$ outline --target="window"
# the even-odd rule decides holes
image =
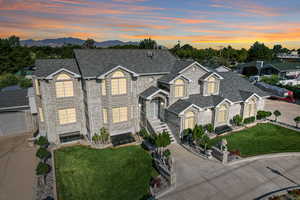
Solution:
[[[189,128],[192,129],[195,127],[195,118],[194,113],[190,111],[191,112],[187,112],[185,115],[184,128],[187,129]]]
[[[56,96],[59,97],[70,97],[74,95],[73,90],[73,83],[71,79],[68,75],[64,74],[60,74],[57,78],[56,80],[57,82],[55,83],[56,89]]]
[[[217,119],[218,123],[226,123],[227,119],[227,114],[228,110],[226,105],[221,105],[223,106],[220,106],[218,113],[218,117]]]
[[[107,109],[103,109],[102,111],[103,117],[103,123],[105,123],[106,125],[108,118],[107,113]]]
[[[44,122],[44,116],[43,111],[41,107],[39,107],[39,113],[40,121],[43,122]]]
[[[185,88],[184,81],[181,79],[177,79],[175,82],[175,97],[184,97],[185,95],[185,90],[184,92]]]
[[[74,108],[69,108],[71,109],[66,109],[58,110],[59,122],[60,124],[64,124],[75,123],[76,121],[76,113]]]
[[[255,116],[256,108],[256,101],[253,99],[249,101],[245,106],[246,107],[245,110],[245,117],[250,117]]]
[[[214,77],[210,77],[208,80],[207,87],[207,93],[210,94],[214,94],[216,91],[216,85],[215,78]]]
[[[36,95],[40,95],[40,84],[38,79],[35,79],[35,85]]]
[[[119,71],[117,71],[112,75],[111,86],[111,91],[112,95],[117,95],[126,94],[127,92],[127,81],[123,72]]]
[[[113,108],[112,111],[113,119],[113,123],[123,122],[128,120],[128,111],[127,107],[120,107],[118,108]]]
[[[106,95],[106,84],[105,80],[102,80],[101,85],[101,89],[103,97],[104,96]]]

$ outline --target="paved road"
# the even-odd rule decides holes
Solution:
[[[177,178],[177,185],[175,190],[161,198],[161,200],[199,200],[203,199],[208,200],[243,200],[252,199],[271,191],[285,187],[292,186],[296,184],[300,184],[300,157],[287,157],[254,161],[233,166],[228,166],[224,167],[223,165],[197,157],[176,144],[173,144],[170,148],[175,158],[176,163],[175,167]],[[272,170],[276,170],[282,173],[283,177],[271,171]]]
[[[13,136],[8,137],[4,136],[0,137],[0,200],[33,200],[34,171],[36,166],[35,155],[35,149],[28,146],[26,141],[29,135],[20,135],[11,137]]]
[[[282,122],[295,126],[294,118],[300,115],[300,105],[296,104],[288,103],[283,101],[271,100],[266,100],[265,106],[265,110],[272,111],[279,110],[282,114],[278,119],[278,121]],[[273,115],[271,119],[275,119]]]

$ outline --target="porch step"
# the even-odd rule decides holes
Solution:
[[[173,143],[177,143],[176,140],[173,135],[170,129],[166,123],[162,122],[159,120],[154,120],[156,121],[152,121],[151,124],[153,128],[156,133],[163,133],[161,132],[165,131],[169,134],[171,141],[172,145]]]

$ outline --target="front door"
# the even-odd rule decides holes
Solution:
[[[155,119],[159,119],[160,117],[160,103],[159,99],[154,99],[153,101],[152,99],[153,109],[153,118]]]

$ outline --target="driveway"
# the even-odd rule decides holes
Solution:
[[[35,155],[35,149],[27,145],[27,139],[31,135],[21,135],[17,136],[4,136],[0,137],[0,200],[18,200],[22,199],[27,200],[32,200],[33,196],[34,176],[36,164]]]
[[[300,157],[286,157],[254,161],[232,166],[224,166],[215,162],[202,159],[192,154],[176,144],[169,146],[175,159],[176,180],[176,189],[159,199],[164,200],[199,200],[203,199],[207,200],[211,199],[212,200],[244,200],[256,198],[264,194],[284,187],[293,186],[300,183]],[[279,171],[282,175],[278,175],[275,170]]]
[[[265,102],[265,110],[274,112],[272,111],[278,110],[280,111],[282,115],[278,118],[278,121],[282,122],[295,126],[294,118],[297,116],[300,116],[300,105],[286,102],[282,101],[275,100],[271,100],[267,99]],[[275,117],[273,115],[271,119],[275,119]]]

